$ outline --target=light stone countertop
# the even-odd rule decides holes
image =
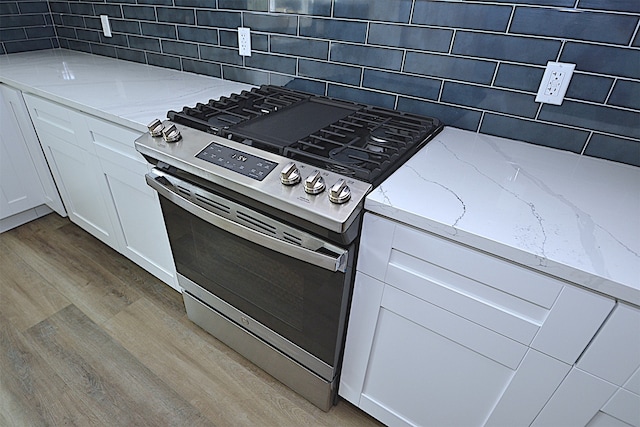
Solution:
[[[439,135],[368,196],[364,207],[374,212],[597,291],[640,306],[640,168],[446,127]],[[166,117],[166,112],[251,88],[250,85],[77,52],[58,49],[0,56],[0,82],[142,132],[151,120]]]
[[[640,305],[640,168],[563,151],[452,128],[446,128],[367,197],[365,204],[367,210],[521,264],[633,304]]]
[[[28,93],[31,93],[142,132],[147,130],[146,125],[154,119],[166,119],[166,112],[172,109],[179,111],[185,106],[190,106],[236,92],[251,89],[251,85],[183,72],[69,50],[57,49],[20,53],[0,56],[0,81]]]

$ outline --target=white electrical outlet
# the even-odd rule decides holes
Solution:
[[[538,102],[557,105],[561,105],[570,82],[576,64],[555,62],[549,61],[545,70],[535,101]]]
[[[103,33],[105,37],[112,37],[112,36],[108,15],[100,15],[100,18],[102,26]]]
[[[251,41],[250,28],[242,27],[238,27],[238,40],[239,54],[242,56],[251,56]]]

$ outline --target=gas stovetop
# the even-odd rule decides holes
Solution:
[[[380,183],[442,129],[442,124],[437,119],[376,107],[316,96],[276,86],[263,86],[258,88],[191,107],[184,107],[181,112],[169,111],[168,118],[172,121],[244,144],[252,146],[375,185]]]
[[[174,167],[260,203],[338,233],[347,229],[362,209],[366,195],[437,134],[444,127],[437,119],[313,95],[275,86],[264,86],[248,91],[167,113],[169,120],[162,122],[157,120],[149,125],[150,132],[136,140],[136,149],[151,161],[165,168]]]

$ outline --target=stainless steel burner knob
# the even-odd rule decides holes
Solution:
[[[289,186],[294,185],[300,182],[301,178],[300,173],[294,162],[290,162],[282,169],[280,177],[282,184]]]
[[[163,128],[162,133],[163,137],[166,142],[170,143],[179,141],[181,139],[181,135],[177,128],[176,128],[175,124],[171,124],[168,128]]]
[[[329,198],[331,202],[338,204],[342,204],[346,202],[350,199],[351,195],[351,191],[344,179],[340,179],[330,188],[329,193]]]
[[[305,182],[304,187],[305,192],[309,194],[318,194],[325,190],[325,186],[324,180],[322,177],[320,171],[316,170],[310,176],[306,178]]]
[[[164,128],[163,124],[162,123],[159,119],[155,119],[151,122],[147,126],[152,137],[157,137],[162,136],[162,132]]]

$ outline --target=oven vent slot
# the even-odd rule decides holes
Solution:
[[[211,208],[226,213],[224,214],[229,214],[231,210],[228,206],[222,204],[216,201],[203,196],[199,194],[196,194],[196,199],[200,202],[206,205]]]
[[[269,224],[245,213],[238,211],[236,213],[239,220],[241,220],[250,224],[254,227],[259,229],[273,236],[277,235],[276,234],[276,227]]]
[[[295,244],[299,246],[302,246],[302,239],[301,239],[298,237],[290,234],[286,232],[283,232],[283,239],[291,243]]]
[[[174,187],[183,194],[188,197],[191,197],[191,192],[190,190],[179,185],[177,185]]]

